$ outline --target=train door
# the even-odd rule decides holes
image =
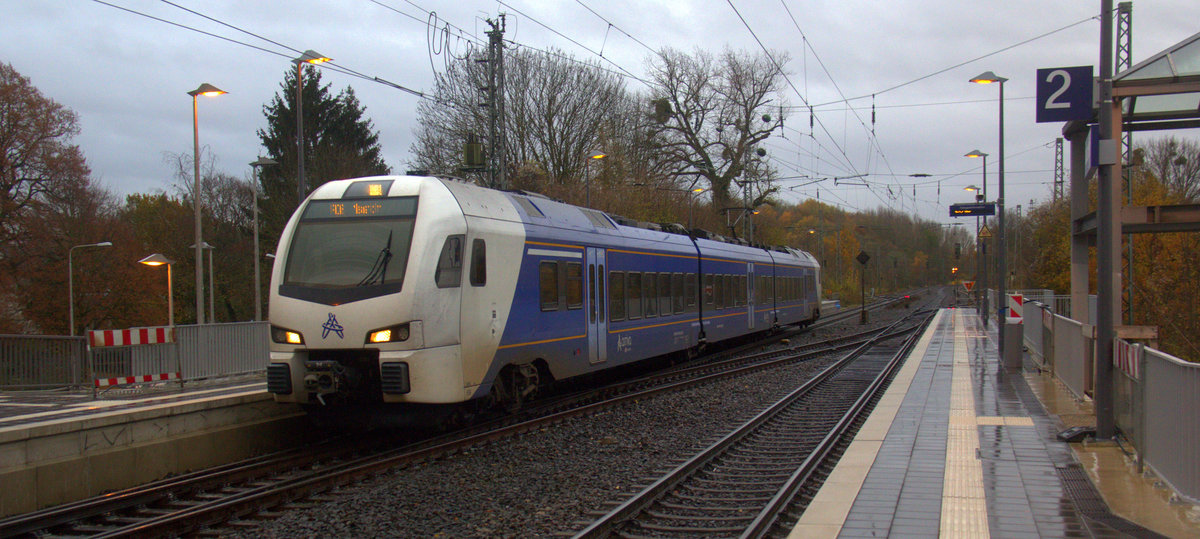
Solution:
[[[748,314],[748,328],[752,330],[755,326],[754,288],[755,273],[754,268],[754,262],[747,263],[746,296],[746,303]]]
[[[605,287],[606,279],[605,249],[588,247],[586,251],[587,277],[587,323],[588,355],[590,364],[598,364],[606,361],[607,357],[606,345],[607,337],[607,316],[605,309],[607,294]]]

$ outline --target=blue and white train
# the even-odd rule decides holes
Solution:
[[[409,404],[419,413],[462,403],[513,410],[550,383],[670,353],[695,351],[703,345],[787,325],[810,323],[820,317],[819,265],[808,253],[786,248],[765,248],[685,230],[633,222],[532,194],[486,189],[460,180],[438,177],[386,176],[328,182],[315,190],[290,219],[279,242],[270,285],[271,348],[267,387],[277,401],[315,406]]]

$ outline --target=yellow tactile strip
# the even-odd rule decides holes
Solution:
[[[941,512],[940,537],[958,537],[985,538],[990,537],[987,516],[986,495],[984,491],[982,466],[978,458],[979,442],[977,421],[967,341],[968,336],[963,323],[961,311],[956,310],[954,317],[954,364],[952,377],[950,411]]]

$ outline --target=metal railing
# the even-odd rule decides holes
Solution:
[[[176,326],[174,343],[92,348],[90,352],[85,337],[0,335],[0,389],[38,389],[91,387],[95,379],[121,378],[179,372],[183,381],[194,380],[263,372],[269,362],[269,325],[266,321],[204,325]]]
[[[269,324],[265,322],[232,323],[180,326],[175,326],[175,342],[168,343],[92,349],[92,359],[97,378],[114,378],[176,372],[181,373],[181,380],[185,381],[252,373],[264,371],[269,361]]]
[[[1114,387],[1116,398],[1117,425],[1138,450],[1139,464],[1147,465],[1179,494],[1193,503],[1200,499],[1200,459],[1195,458],[1196,448],[1200,446],[1200,364],[1192,363],[1151,348],[1135,345],[1136,377],[1123,369],[1115,368]]]
[[[1136,450],[1139,467],[1147,465],[1180,496],[1194,503],[1200,500],[1200,459],[1195,458],[1196,448],[1200,446],[1200,363],[1192,363],[1151,348],[1117,339],[1113,357],[1102,359],[1114,362],[1113,395],[1115,422],[1120,431]],[[1051,371],[1080,399],[1093,395],[1096,363],[1094,337],[1091,333],[1092,327],[1054,313],[1050,307],[1039,302],[1027,302],[1024,307],[1024,342],[1034,362]]]
[[[0,335],[0,389],[23,389],[74,388],[89,385],[86,358],[86,341],[84,337],[50,336]]]

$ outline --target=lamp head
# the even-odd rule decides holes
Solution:
[[[253,167],[258,167],[272,165],[276,165],[279,163],[272,159],[264,157],[259,156],[257,160],[248,164]]]
[[[319,64],[332,61],[332,59],[324,56],[310,49],[304,52],[301,56],[293,60],[293,62],[298,64],[302,63]]]
[[[607,157],[607,154],[597,151],[595,152],[589,152],[589,158],[594,159],[601,159]]]
[[[1001,77],[995,74],[991,71],[987,71],[969,80],[971,82],[979,84],[1002,83],[1008,80],[1007,78]]]
[[[196,89],[188,92],[188,94],[194,97],[201,95],[208,97],[212,97],[228,93],[208,83],[203,83]]]
[[[966,157],[973,158],[987,157],[989,154],[983,152],[977,149],[963,155]]]
[[[150,266],[160,266],[165,264],[168,265],[173,264],[173,261],[161,254],[156,253],[139,260],[139,263]]]

